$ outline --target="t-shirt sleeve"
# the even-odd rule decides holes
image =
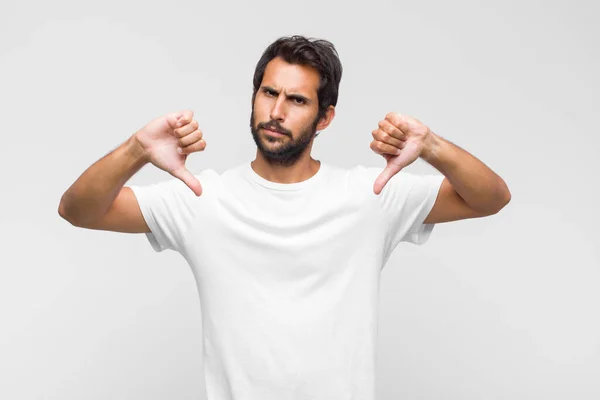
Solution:
[[[144,218],[151,231],[145,234],[153,249],[157,252],[161,252],[167,249],[179,252],[185,238],[185,234],[196,217],[200,200],[205,194],[205,181],[200,176],[196,175],[203,187],[203,192],[200,197],[196,196],[188,186],[178,179],[173,178],[169,180],[144,186],[134,185],[130,186],[135,195]]]
[[[401,171],[389,180],[378,197],[379,205],[387,224],[388,249],[391,253],[400,242],[407,242],[419,245],[426,243],[432,232],[434,224],[424,224],[424,220],[428,216],[436,201],[444,176],[440,175],[418,175]],[[372,180],[372,186],[383,169],[379,168],[370,168]]]

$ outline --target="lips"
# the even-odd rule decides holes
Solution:
[[[273,129],[267,128],[262,128],[266,131],[277,136],[281,136],[285,135],[285,134],[279,131]]]

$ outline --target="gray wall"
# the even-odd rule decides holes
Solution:
[[[369,149],[372,131],[389,110],[409,114],[429,125],[433,131],[473,153],[506,179],[514,199],[501,213],[491,217],[438,225],[426,246],[400,245],[382,273],[377,399],[596,399],[600,397],[598,207],[599,83],[598,2],[571,1],[435,2],[370,1],[365,4],[263,1],[240,4],[173,1],[13,2],[0,5],[1,246],[0,267],[0,399],[204,399],[200,306],[192,274],[183,258],[174,252],[154,253],[144,236],[76,229],[56,214],[60,196],[83,171],[156,116],[187,108],[194,109],[208,145],[206,150],[187,159],[191,171],[210,167],[220,171],[254,158],[255,147],[248,129],[253,68],[265,46],[280,36],[296,33],[329,39],[337,46],[344,68],[336,119],[316,140],[313,157],[345,168],[358,164],[384,167],[384,160]],[[128,183],[143,184],[171,178],[168,174],[148,165]],[[420,160],[406,170],[416,173],[436,172]]]

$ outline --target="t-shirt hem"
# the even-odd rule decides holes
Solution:
[[[412,232],[409,232],[407,236],[408,241],[417,245],[423,245],[428,241],[436,224],[427,224],[423,223],[433,208],[437,200],[442,183],[445,178],[445,175],[435,175],[432,179],[437,184],[432,184],[429,191],[425,205],[422,209],[417,220],[417,229]]]
[[[143,193],[144,188],[137,186],[129,186],[135,195],[142,214],[151,232],[145,232],[146,237],[155,252],[160,252],[168,248],[165,244],[165,239],[160,235],[158,226],[146,201],[146,199]]]

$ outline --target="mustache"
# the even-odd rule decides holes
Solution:
[[[258,128],[261,128],[276,131],[278,132],[289,136],[290,134],[289,130],[288,130],[284,128],[276,121],[270,121],[266,123],[259,123]]]

